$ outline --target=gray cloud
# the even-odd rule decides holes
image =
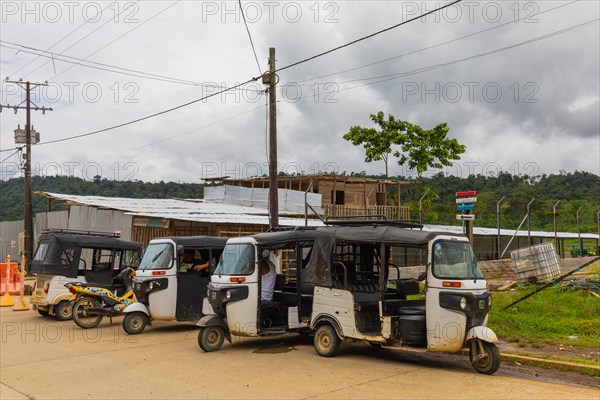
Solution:
[[[323,57],[280,72],[280,90],[278,96],[279,162],[289,172],[302,170],[308,173],[329,170],[383,173],[383,163],[364,164],[363,151],[340,138],[353,125],[370,126],[369,114],[380,110],[429,128],[443,121],[449,123],[451,135],[467,145],[468,151],[452,173],[490,173],[498,168],[515,173],[555,173],[562,169],[600,173],[599,78],[599,39],[597,23],[544,40],[468,61],[363,87],[372,80],[344,83],[350,80],[394,74],[426,68],[508,46],[598,18],[599,3],[583,0],[523,21],[515,22],[462,40],[364,68],[311,81],[304,80],[349,69],[418,50],[515,20],[516,11],[520,18],[566,3],[552,2],[472,2],[460,9],[460,18],[450,10],[438,17],[412,23]],[[149,180],[197,181],[204,176],[266,173],[264,97],[252,91],[227,93],[153,119],[88,138],[34,147],[34,158],[41,173],[53,173],[57,164],[65,174],[75,168],[81,176],[100,169],[101,176]],[[124,13],[64,54],[83,58],[122,35],[126,35],[93,56],[89,60],[180,79],[230,86],[259,75],[235,2],[181,2],[142,25],[144,21],[171,4],[164,2],[142,2],[134,14]],[[214,89],[165,82],[76,66],[56,77],[52,62],[29,75],[47,60],[39,58],[11,79],[49,80],[61,92],[51,98],[49,92],[39,100],[41,105],[50,105],[56,110],[44,116],[33,112],[33,124],[46,141],[79,134],[132,120],[213,93]],[[261,67],[265,70],[268,47],[276,47],[279,68],[396,23],[422,10],[434,8],[435,2],[352,2],[284,2],[280,3],[244,2]],[[71,22],[66,14],[56,22],[49,21],[40,1],[39,23],[20,9],[22,2],[2,2],[2,39],[44,50],[85,21],[78,7]],[[4,78],[35,57],[1,47],[0,75]],[[2,112],[1,149],[13,148],[12,131],[18,124],[24,125],[24,113]],[[100,23],[88,23],[51,51],[60,52],[115,15],[107,13]],[[3,85],[1,104],[18,102],[18,96],[5,96],[11,89]],[[55,60],[56,72],[60,73],[71,65]],[[391,174],[410,173],[390,162]],[[123,22],[127,14],[139,22]],[[259,81],[252,88],[263,89]],[[94,2],[76,3],[82,7]]]

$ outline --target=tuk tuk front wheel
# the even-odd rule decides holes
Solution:
[[[124,318],[123,323],[123,327],[126,332],[131,335],[142,333],[148,321],[147,315],[142,312],[135,312],[127,313]]]
[[[201,328],[198,335],[198,343],[202,350],[206,352],[211,352],[220,350],[224,341],[225,335],[224,329],[220,326],[210,326]]]
[[[74,322],[80,327],[84,329],[88,329],[93,328],[99,325],[103,318],[102,314],[95,312],[89,312],[89,308],[100,308],[101,306],[100,302],[96,298],[83,297],[78,300],[74,303],[72,310],[72,317]]]
[[[66,301],[61,301],[55,308],[54,310],[56,319],[60,321],[64,321],[72,319],[72,315],[73,305],[71,302],[64,300]]]
[[[494,373],[499,369],[500,363],[500,354],[498,349],[495,344],[475,339],[470,342],[469,358],[473,367],[477,372],[490,375]]]
[[[37,311],[40,315],[44,317],[48,317],[49,316],[49,312],[48,310],[44,310],[38,309]]]
[[[341,341],[334,329],[331,325],[326,324],[318,327],[315,334],[314,341],[314,346],[317,352],[320,356],[327,357],[333,357],[338,353]]]

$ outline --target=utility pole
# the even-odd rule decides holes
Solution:
[[[579,207],[579,208],[576,212],[576,218],[578,235],[579,249],[579,257],[583,257],[583,242],[581,238],[580,221],[579,217],[579,213],[582,209],[584,207]]]
[[[269,214],[270,228],[275,228],[279,226],[278,203],[277,157],[277,130],[276,107],[276,86],[277,82],[276,67],[275,48],[269,48],[269,73],[263,76],[263,84],[268,85],[269,99]]]
[[[502,197],[497,203],[496,211],[497,223],[497,255],[496,259],[500,259],[501,236],[500,223],[500,204],[504,201],[505,197],[506,196],[502,196]]]
[[[533,199],[527,204],[527,212],[528,232],[528,246],[532,246],[531,231],[531,227],[530,220],[531,222],[530,209],[530,205],[534,202],[535,198],[531,198]]]
[[[31,135],[32,131],[31,122],[31,90],[38,86],[47,86],[47,83],[34,83],[19,81],[9,81],[7,78],[6,83],[13,83],[18,85],[26,91],[26,105],[22,106],[23,102],[16,106],[7,105],[2,107],[13,108],[17,112],[18,109],[26,109],[26,124],[25,128],[26,134],[26,144],[25,165],[24,212],[24,254],[27,264],[30,265],[33,255],[33,225],[31,187],[31,151],[32,139]],[[34,111],[42,111],[43,115],[47,111],[53,111],[52,108],[39,107],[33,103]],[[23,88],[23,82],[25,85]]]
[[[558,200],[553,207],[553,224],[555,240],[556,251],[559,255],[561,254],[560,250],[560,246],[558,240],[557,230],[556,219],[556,208],[562,200]]]

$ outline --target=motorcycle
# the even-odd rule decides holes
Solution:
[[[125,283],[125,292],[120,296],[118,295],[119,289],[112,291],[108,287],[94,286],[89,286],[79,282],[69,283],[65,285],[73,296],[70,301],[73,302],[72,317],[74,322],[80,327],[86,329],[94,328],[100,324],[104,316],[110,317],[110,318],[121,315],[124,308],[136,301],[132,286],[132,282],[136,272],[131,268],[124,268],[115,278],[115,280],[119,279]]]

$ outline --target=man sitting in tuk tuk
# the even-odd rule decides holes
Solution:
[[[263,259],[261,262],[261,301],[272,301],[276,279],[276,268],[271,261],[267,259]]]
[[[186,250],[183,255],[182,260],[180,264],[179,271],[181,273],[187,273],[191,271],[199,271],[209,268],[209,262],[201,259],[194,258],[194,251]]]

